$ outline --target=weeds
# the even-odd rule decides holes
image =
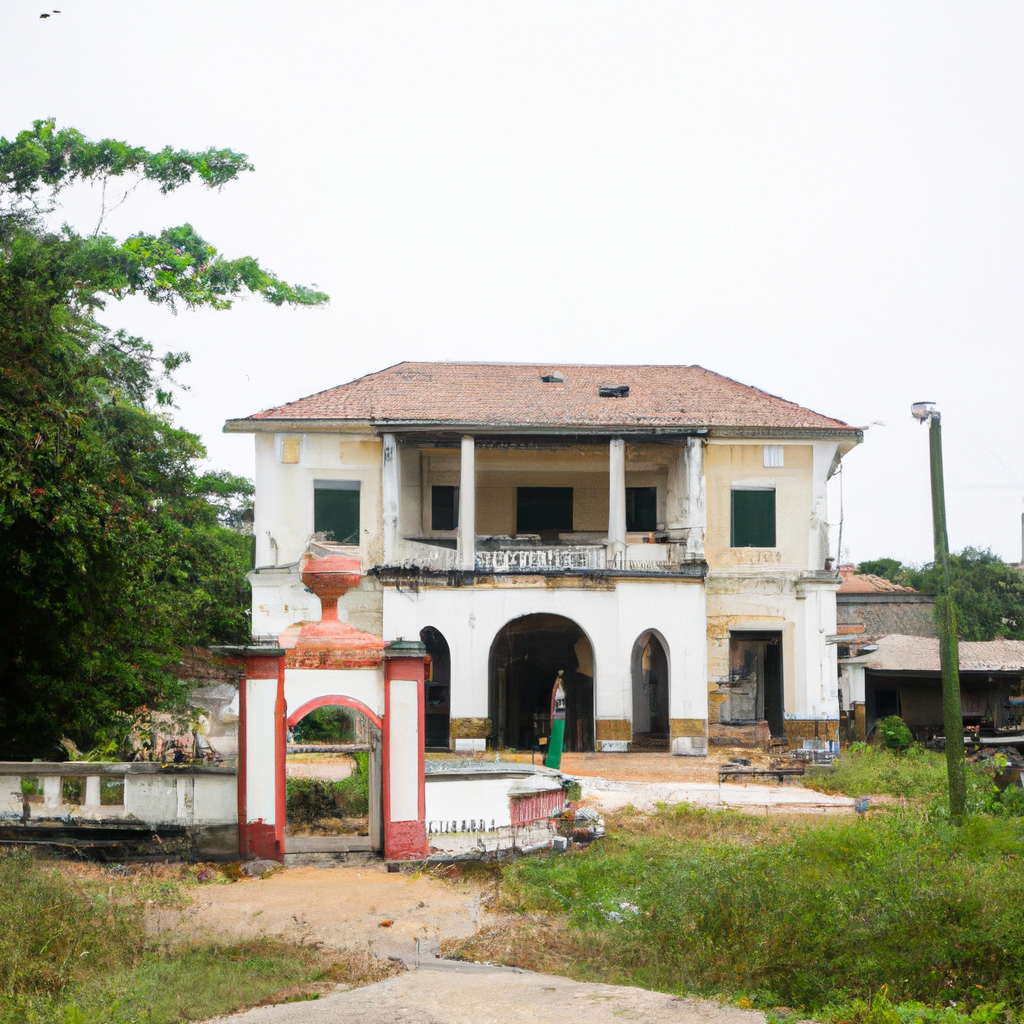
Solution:
[[[356,763],[353,772],[348,778],[338,781],[293,777],[287,779],[286,792],[288,819],[291,823],[308,825],[327,817],[364,817],[368,814],[369,800],[368,773],[368,756],[364,751],[352,755]]]
[[[718,812],[664,811],[665,831],[696,836],[618,834],[599,847],[566,856],[523,859],[506,868],[500,899],[506,909],[553,914],[568,921],[564,934],[543,930],[528,943],[505,942],[522,953],[528,945],[533,963],[556,956],[571,936],[570,974],[675,992],[745,994],[759,1006],[785,1005],[818,1008],[869,1000],[886,984],[894,1000],[936,1004],[1024,1003],[1024,918],[1017,912],[1024,890],[1018,857],[1024,829],[1017,820],[976,817],[959,830],[927,812],[896,812],[877,819],[795,826],[760,843],[754,830],[725,815],[723,826],[706,824]],[[471,939],[460,955],[476,958]],[[504,960],[525,967],[512,953]],[[724,843],[712,833],[730,835]]]
[[[909,799],[944,795],[948,789],[945,757],[916,745],[901,754],[882,748],[877,748],[861,744],[854,747],[837,758],[832,769],[809,770],[804,777],[804,786],[823,792],[844,794],[856,797],[885,794]]]

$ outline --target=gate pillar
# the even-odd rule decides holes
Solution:
[[[383,769],[385,858],[389,861],[422,860],[428,856],[425,816],[424,760],[424,709],[425,645],[418,641],[396,640],[385,645],[385,697]]]

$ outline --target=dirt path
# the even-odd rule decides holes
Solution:
[[[635,988],[586,983],[509,969],[466,966],[451,970],[416,969],[371,986],[327,996],[315,1001],[264,1007],[217,1021],[227,1024],[388,1024],[403,1022],[427,1024],[541,1024],[583,1019],[590,1024],[610,1024],[627,1021],[649,1024],[764,1024],[764,1014],[702,1001],[683,999]]]
[[[193,889],[194,903],[184,911],[152,911],[149,921],[151,931],[183,935],[217,935],[249,938],[265,934],[293,941],[318,941],[333,947],[368,947],[380,955],[414,956],[418,938],[423,953],[436,951],[442,938],[460,938],[472,935],[481,924],[481,886],[466,882],[455,884],[425,874],[418,876],[387,872],[382,863],[368,862],[321,869],[314,867],[289,868],[262,879],[249,879],[229,884],[210,883]]]

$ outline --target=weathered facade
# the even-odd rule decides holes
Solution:
[[[837,576],[829,559],[825,485],[842,457],[862,439],[857,429],[697,367],[508,365],[405,363],[291,404],[228,423],[226,430],[254,433],[256,448],[256,567],[252,574],[254,635],[283,643],[299,623],[320,619],[319,600],[301,584],[300,569],[310,550],[358,557],[364,576],[338,607],[350,625],[389,641],[422,639],[432,660],[426,685],[426,745],[443,748],[530,747],[547,738],[550,689],[559,669],[566,679],[568,749],[669,749],[678,754],[702,754],[718,738],[759,743],[765,737],[835,739],[839,714],[835,652]]]

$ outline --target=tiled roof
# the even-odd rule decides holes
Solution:
[[[851,645],[858,648],[872,642],[877,644],[878,650],[856,658],[857,662],[877,671],[940,672],[939,643],[938,638],[891,634],[873,640],[867,637],[851,638]],[[989,642],[960,642],[959,647],[959,667],[962,672],[1024,672],[1024,642],[999,638]]]
[[[851,570],[843,568],[840,572],[842,581],[838,593],[844,594],[855,593],[918,593],[912,588],[896,584],[883,577],[872,574],[856,574]]]
[[[523,427],[528,426],[740,427],[857,432],[856,428],[698,366],[447,363],[404,362],[339,386],[248,417],[248,421],[273,420],[354,420],[385,424],[429,424],[443,426]],[[600,397],[600,385],[629,385],[627,397]],[[540,377],[557,371],[565,381],[544,383]],[[244,421],[232,421],[235,429],[244,429]]]

